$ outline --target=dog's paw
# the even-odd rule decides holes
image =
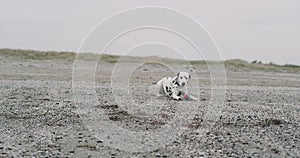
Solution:
[[[197,101],[199,101],[199,99],[194,97],[193,99],[192,97],[192,100]]]
[[[183,98],[179,97],[175,96],[177,97],[173,97],[173,99],[178,101],[183,100],[181,99]]]
[[[191,100],[196,101],[200,100],[199,99],[195,97],[191,96],[189,96]]]
[[[166,95],[162,94],[157,94],[157,97],[164,97]]]

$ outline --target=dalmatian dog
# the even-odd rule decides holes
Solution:
[[[180,100],[184,99],[184,95],[188,96],[190,100],[198,100],[198,99],[190,95],[187,95],[187,88],[186,86],[188,82],[191,78],[191,76],[189,73],[185,72],[179,72],[176,77],[165,77],[158,81],[157,85],[156,83],[157,91],[157,96],[159,97],[166,96],[175,100]]]

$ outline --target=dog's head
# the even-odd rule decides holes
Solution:
[[[177,81],[177,84],[178,82],[179,86],[183,86],[182,87],[186,85],[191,78],[191,75],[189,73],[185,72],[179,72],[177,75],[177,79],[176,77]]]

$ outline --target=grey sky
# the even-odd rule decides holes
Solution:
[[[124,1],[116,0],[98,1],[100,0],[88,1],[76,1],[50,0],[46,1],[28,0],[19,1],[13,0],[0,0],[0,48],[9,48],[34,49],[41,50],[76,51],[86,34],[99,22],[105,18],[121,10],[141,6],[162,6],[175,9],[186,13],[194,18],[207,29],[217,44],[224,59],[241,58],[251,61],[256,59],[266,62],[273,62],[283,64],[287,63],[294,64],[300,64],[300,1],[296,0],[250,0],[246,1],[236,0],[221,0],[217,1],[213,0],[178,1],[170,0],[128,0]],[[126,44],[124,45],[110,51],[118,54]],[[142,37],[137,33],[133,33],[131,37]],[[168,36],[163,34],[158,34],[161,36]],[[128,40],[123,39],[123,43]],[[122,43],[121,39],[118,43]]]

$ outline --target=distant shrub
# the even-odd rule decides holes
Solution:
[[[298,65],[289,64],[285,64],[284,66],[283,64],[283,67],[296,68],[300,68],[300,66]]]
[[[23,59],[41,60],[62,59],[60,60],[74,60],[76,54],[72,52],[65,52],[43,51],[26,50],[14,49],[0,49],[0,55],[15,57]]]
[[[225,67],[234,71],[253,71],[251,70],[258,71],[286,72],[296,73],[300,73],[300,66],[291,64],[279,65],[272,62],[265,64],[260,61],[255,60],[249,63],[249,62],[244,60],[238,59],[232,59],[224,61],[216,61],[194,60],[190,60],[190,61],[178,59],[166,58],[155,56],[140,57],[134,56],[122,56],[118,55],[104,54],[82,53],[77,54],[73,52],[65,52],[43,51],[26,50],[14,49],[0,49],[0,56],[6,56],[23,59],[40,60],[51,60],[55,59],[60,60],[74,61],[76,57],[77,59],[90,60],[99,60],[110,63],[117,63],[121,58],[123,62],[149,62],[149,61],[153,62],[182,65],[186,65],[190,64],[194,66],[206,65],[209,63],[224,63]]]

